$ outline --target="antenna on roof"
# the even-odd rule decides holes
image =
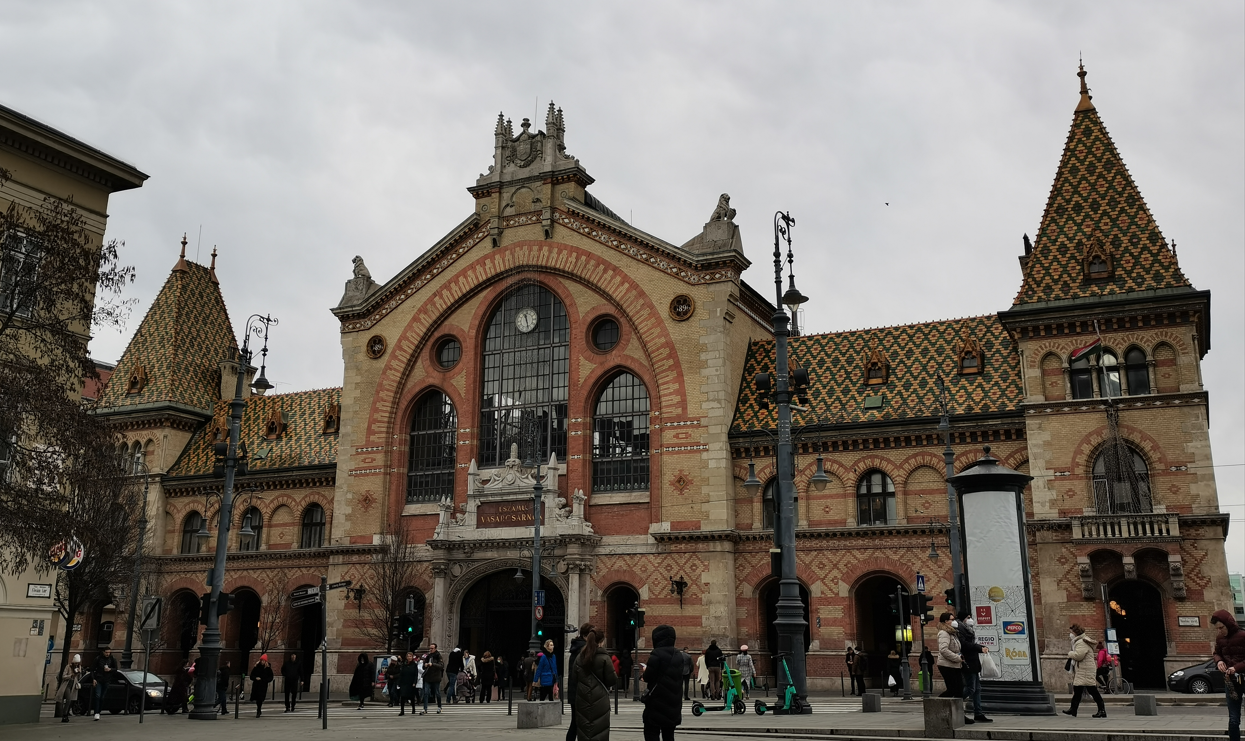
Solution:
[[[200,262],[199,261],[199,252],[201,243],[202,229],[202,225],[200,225],[198,238],[196,246],[196,263]]]

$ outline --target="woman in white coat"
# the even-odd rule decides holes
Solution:
[[[697,680],[701,691],[702,699],[708,699],[708,687],[710,679],[704,650],[703,649],[696,662],[697,672]]]

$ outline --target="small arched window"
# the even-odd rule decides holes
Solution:
[[[250,507],[242,517],[239,533],[239,550],[246,552],[258,551],[262,542],[263,519],[260,510],[255,507]],[[247,530],[251,530],[251,534],[246,534]]]
[[[96,642],[98,647],[110,646],[113,640],[114,630],[114,621],[102,621],[99,625],[97,633],[98,633]]]
[[[1135,449],[1123,443],[1115,444],[1108,443],[1095,458],[1092,469],[1094,500],[1097,514],[1109,514],[1148,513],[1152,511],[1152,499],[1147,465],[1143,456]]]
[[[896,505],[894,484],[888,475],[878,470],[867,471],[859,481],[857,489],[858,525],[884,525],[896,523]]]
[[[413,414],[410,431],[407,491],[406,501],[410,503],[423,502],[437,502],[453,496],[456,459],[457,422],[454,406],[446,395],[439,391],[430,391],[419,401]]]
[[[1088,357],[1082,357],[1070,363],[1069,370],[1069,377],[1073,399],[1089,399],[1093,397],[1092,372]]]
[[[302,520],[300,543],[300,548],[306,549],[322,547],[323,543],[325,524],[325,515],[324,510],[319,504],[313,503],[305,510]]]
[[[620,373],[602,390],[595,407],[593,421],[593,492],[628,491],[647,491],[649,487],[649,427],[650,399],[643,382],[631,373]]]
[[[1111,351],[1107,350],[1102,353],[1099,363],[1099,382],[1101,396],[1109,398],[1119,398],[1122,394],[1120,379],[1120,370],[1117,356]]]
[[[187,515],[183,522],[182,533],[179,554],[196,554],[201,552],[201,541],[197,535],[204,523],[202,515],[195,510]]]
[[[1150,393],[1150,383],[1147,360],[1144,350],[1134,347],[1126,352],[1125,357],[1126,376],[1129,395],[1142,395]]]

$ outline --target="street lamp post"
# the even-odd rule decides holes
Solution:
[[[148,503],[149,481],[150,472],[142,457],[143,453],[136,454],[134,461],[135,468],[141,467],[140,471],[143,477],[143,501],[138,524],[138,532],[135,559],[134,563],[125,643],[120,662],[120,667],[126,670],[133,669],[133,639],[138,607],[138,593],[140,586],[141,562],[147,524],[146,508]]]
[[[277,319],[256,314],[248,318],[243,344],[238,356],[237,375],[234,398],[231,402],[229,429],[214,565],[209,573],[210,595],[205,627],[200,648],[200,661],[195,680],[195,702],[189,717],[193,719],[216,720],[216,680],[222,646],[219,625],[218,606],[223,585],[229,532],[230,528],[235,474],[239,461],[240,426],[246,403],[243,394],[246,371],[251,358],[249,343],[251,335],[263,336],[262,356],[265,362],[261,364],[260,374],[250,386],[259,392],[273,388],[265,376],[268,330],[277,323]]]
[[[955,475],[954,464],[954,454],[951,444],[951,435],[949,401],[949,394],[947,385],[940,374],[936,382],[938,390],[941,415],[938,430],[944,433],[945,445],[944,452],[945,474],[947,482],[949,543],[955,601],[954,608],[956,612],[968,609],[968,602],[964,593],[963,563],[961,552],[961,541],[959,528],[958,499],[952,480]]]
[[[534,422],[529,430],[530,439],[529,452],[530,457],[523,463],[526,467],[535,469],[533,491],[533,512],[532,579],[531,628],[531,636],[529,640],[529,649],[534,655],[541,649],[541,640],[537,632],[536,602],[537,594],[541,588],[541,523],[543,488],[541,473],[540,431]]]
[[[776,462],[779,504],[777,508],[774,535],[781,563],[780,590],[775,622],[779,654],[786,654],[790,679],[807,713],[806,660],[803,637],[806,625],[796,572],[794,454],[792,442],[791,387],[789,375],[788,338],[790,334],[786,306],[791,308],[792,314],[807,300],[795,287],[791,246],[791,230],[795,222],[789,213],[778,211],[774,218],[774,261],[777,304],[772,318],[776,347],[775,399],[777,410],[777,441]],[[782,284],[782,240],[787,244],[786,260],[789,270],[789,287],[784,295]],[[782,672],[777,673],[779,697],[789,682]]]

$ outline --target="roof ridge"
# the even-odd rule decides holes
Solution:
[[[811,333],[804,333],[798,336],[789,338],[793,340],[825,336],[834,336],[902,328],[928,326],[938,324],[948,324],[977,319],[987,319],[996,318],[997,314],[982,314],[910,323],[886,325],[871,327],[865,327],[827,332]],[[774,338],[759,338],[752,342],[773,342]]]

